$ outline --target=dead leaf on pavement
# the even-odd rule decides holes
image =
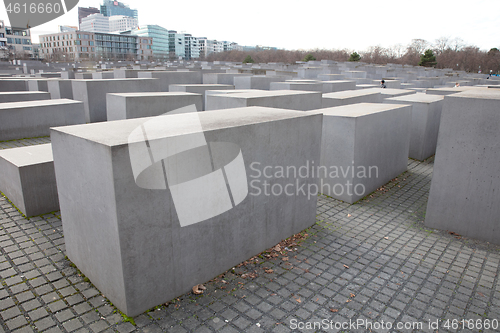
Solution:
[[[197,284],[199,285],[195,285],[192,289],[192,292],[196,295],[203,294],[203,290],[206,290],[206,286],[205,288],[202,284]]]
[[[334,313],[338,312],[338,309],[335,309],[331,308],[330,311]]]

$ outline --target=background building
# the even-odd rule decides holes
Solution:
[[[110,32],[109,25],[109,17],[107,17],[99,13],[97,14],[92,14],[82,19],[82,21],[80,25],[80,31],[95,32],[108,33]]]
[[[136,9],[132,9],[127,5],[123,3],[117,1],[109,0],[104,0],[102,5],[100,7],[100,13],[105,16],[122,15],[127,16],[138,19],[138,12]]]
[[[135,36],[93,32],[75,31],[77,32],[48,34],[40,36],[40,57],[52,61],[113,60],[149,60],[152,55],[152,38]]]
[[[31,35],[29,29],[22,29],[9,27],[4,25],[4,21],[0,19],[0,48],[7,48],[2,50],[2,55],[4,58],[7,52],[9,57],[16,59],[24,58],[25,59],[34,57],[32,42],[31,44]]]
[[[90,7],[78,7],[78,12],[79,28],[82,21],[82,19],[92,14],[100,13],[100,11],[98,8]]]
[[[153,58],[159,60],[168,60],[170,57],[170,42],[169,31],[161,26],[155,25],[144,25],[132,30],[131,30],[130,34],[143,37],[151,37],[153,41],[152,48],[153,54]]]
[[[138,22],[137,18],[121,15],[114,15],[109,17],[109,32],[116,32],[129,30],[134,29],[138,27]]]

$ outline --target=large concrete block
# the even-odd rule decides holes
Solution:
[[[55,126],[60,126],[80,124],[85,123],[85,115],[83,105],[84,104],[78,101],[63,99],[57,100],[40,100],[24,102],[4,103],[0,103],[0,141],[27,138],[46,136],[50,134],[49,128]]]
[[[183,114],[56,128],[51,133],[55,168],[67,255],[101,292],[126,314],[132,316],[187,292],[196,284],[202,283],[315,223],[317,195],[302,194],[296,187],[317,185],[310,172],[303,178],[276,176],[274,172],[269,178],[262,176],[262,168],[295,167],[317,165],[319,161],[322,115],[266,108],[237,109]],[[159,169],[147,160],[142,161],[147,172],[161,170],[158,175],[163,181],[147,183],[148,178],[135,178],[135,157],[144,150],[166,167]],[[214,189],[199,186],[189,187],[184,196],[178,196],[178,185],[182,190],[190,181],[213,176]],[[264,195],[263,180],[275,188],[273,193],[291,183],[293,195]],[[141,139],[129,141],[129,135],[143,125],[149,141],[148,149]],[[197,223],[186,224],[186,219],[201,212],[210,214]],[[194,176],[191,172],[176,182],[172,171],[201,172]],[[229,203],[226,210],[214,215],[211,205],[219,206]],[[166,147],[178,147],[178,153],[161,151]],[[197,145],[185,147],[180,145],[195,142],[202,135]],[[216,189],[220,194],[211,196]],[[202,169],[208,163],[209,169]],[[210,154],[206,142],[210,145]]]
[[[375,103],[360,103],[330,108],[325,108],[320,111],[323,115],[323,131],[321,149],[321,168],[317,170],[317,174],[320,179],[320,192],[352,204],[375,190],[400,174],[407,169],[408,154],[410,138],[411,114],[411,105],[394,105]]]
[[[92,79],[114,79],[114,73],[112,72],[93,72],[92,75]]]
[[[380,92],[382,99],[383,100],[387,98],[389,98],[408,95],[414,94],[417,92],[415,90],[409,89],[399,89],[385,88],[375,87],[377,88],[373,88],[363,89],[364,92]]]
[[[241,73],[207,73],[203,74],[203,84],[221,84],[234,85],[234,78],[237,77],[251,76],[253,74]]]
[[[480,239],[484,241],[500,244],[500,204],[500,179],[499,174],[500,156],[499,152],[500,132],[500,92],[489,89],[471,90],[451,95],[445,96],[441,119],[433,174],[426,214],[425,225],[434,228],[451,231],[467,237]]]
[[[83,73],[75,73],[75,79],[80,80],[87,80],[92,79],[92,73],[90,72],[87,72]]]
[[[7,78],[5,79],[0,79],[0,92],[17,91],[29,91],[28,86],[26,80],[22,79],[13,79]]]
[[[169,86],[173,84],[202,84],[202,76],[201,72],[177,71],[154,71],[150,72],[138,72],[138,78],[155,78],[159,80],[159,91],[165,92],[169,92]]]
[[[59,206],[54,168],[53,163],[51,144],[44,144],[40,145],[0,150],[0,189],[19,210],[24,214],[29,217],[59,210]]]
[[[317,78],[322,81],[330,81],[341,80],[345,80],[345,76],[341,74],[319,74]]]
[[[321,108],[321,92],[282,90],[274,91],[258,91],[236,92],[232,93],[228,91],[224,94],[207,94],[206,109],[211,110],[246,107],[251,106],[260,106],[305,111],[317,109]]]
[[[439,127],[444,96],[430,95],[420,93],[385,99],[383,103],[394,104],[399,104],[412,105],[412,117],[411,136],[409,153],[409,157],[421,161],[435,154],[436,150]]]
[[[236,88],[232,85],[214,84],[177,84],[169,86],[169,92],[188,92],[200,94],[203,96],[203,110],[205,110],[206,91],[209,90],[213,91],[216,90],[233,90]]]
[[[72,80],[73,99],[81,101],[84,103],[85,115],[85,122],[98,122],[107,120],[106,105],[106,93],[113,93],[140,92],[160,92],[160,81],[157,79],[137,78],[139,79],[114,79],[92,80]]]
[[[202,95],[198,94],[183,92],[155,92],[151,93],[111,93],[107,94],[107,121],[156,116],[190,105],[195,105],[197,111],[202,111]]]
[[[0,103],[18,102],[22,101],[26,101],[43,100],[50,99],[50,95],[48,92],[34,91],[14,91],[12,92],[0,92]]]
[[[271,76],[254,76],[234,77],[234,83],[235,89],[253,89],[266,90],[270,90],[271,83],[276,82],[282,82],[289,78],[288,77],[282,76],[273,75]]]
[[[75,72],[73,71],[62,71],[61,74],[61,78],[64,79],[68,80],[71,79],[75,79]]]
[[[295,82],[287,81],[285,82],[272,82],[270,85],[270,90],[288,90],[307,91],[311,91],[322,92],[323,90],[323,83],[318,81],[312,82]]]
[[[114,78],[138,78],[138,72],[137,70],[123,69],[114,69],[113,72],[114,74]]]
[[[477,87],[473,87],[467,86],[469,87],[465,87],[459,86],[461,87],[451,87],[431,88],[425,90],[426,94],[439,95],[445,96],[448,95],[454,94],[465,91],[480,89],[484,89],[485,88]]]
[[[328,93],[323,94],[322,103],[323,108],[339,106],[351,104],[362,103],[380,103],[382,100],[382,98],[379,90],[375,91],[369,91],[369,89],[362,89],[360,90],[352,90],[336,92]]]
[[[35,78],[27,80],[28,90],[31,91],[41,91],[48,92],[48,86],[47,81],[48,83],[49,79],[36,79]]]
[[[69,99],[73,99],[73,95],[72,80],[61,79],[59,80],[52,80],[47,82],[48,90],[52,99],[60,99],[64,98]]]
[[[336,80],[332,81],[323,81],[322,84],[323,82],[322,92],[325,93],[335,92],[349,90],[355,90],[356,88],[356,81],[350,80]]]

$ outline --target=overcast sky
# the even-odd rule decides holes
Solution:
[[[500,48],[500,0],[432,0],[407,1],[403,0],[331,0],[327,1],[237,0],[200,0],[182,1],[124,0],[130,7],[139,10],[139,24],[157,24],[170,30],[184,31],[198,37],[205,37],[212,39],[233,41],[243,45],[256,45],[273,46],[286,49],[344,49],[362,51],[371,46],[389,47],[398,44],[406,45],[417,38],[433,42],[439,37],[461,38],[468,44],[477,46],[484,50],[494,47]],[[99,7],[101,0],[80,0],[77,6],[66,14],[47,23],[32,29],[33,42],[38,42],[38,35],[57,32],[58,25],[78,25],[77,7]],[[0,16],[8,23],[5,7],[1,5]]]

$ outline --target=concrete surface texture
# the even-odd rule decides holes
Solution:
[[[201,72],[193,71],[194,72],[188,71],[153,71],[151,72],[138,72],[138,78],[155,78],[159,80],[159,91],[164,92],[169,92],[169,86],[173,84],[202,84],[202,76]]]
[[[305,111],[313,110],[321,108],[321,92],[284,90],[278,90],[274,91],[265,91],[233,92],[227,91],[223,94],[207,94],[206,110],[214,110],[252,106],[258,106]]]
[[[85,118],[84,107],[82,102],[65,99],[59,99],[57,100],[40,100],[24,102],[4,103],[0,103],[0,141],[7,140],[36,137],[47,136],[50,134],[49,128],[55,126],[61,126],[79,124],[85,123]]]
[[[315,91],[322,92],[323,90],[323,83],[318,81],[310,82],[305,81],[303,82],[294,81],[296,82],[289,81],[285,81],[287,82],[272,82],[270,85],[270,90],[287,90],[310,91]]]
[[[107,94],[107,121],[146,117],[157,116],[191,105],[195,105],[197,111],[202,111],[202,103],[203,99],[201,94],[197,94],[185,92],[157,92],[153,93],[111,93]]]
[[[436,150],[439,127],[444,96],[430,95],[420,93],[385,99],[383,103],[394,104],[407,104],[412,105],[412,122],[410,146],[409,153],[409,157],[415,159],[422,161],[435,154]]]
[[[405,171],[407,166],[408,153],[410,140],[411,116],[411,105],[394,105],[374,103],[360,103],[349,105],[322,109],[323,119],[323,131],[321,147],[321,170],[318,169],[321,193],[351,204],[361,199]]]
[[[435,169],[432,181],[425,223],[429,227],[452,231],[458,234],[494,243],[500,244],[500,232],[498,217],[500,213],[500,194],[498,190],[500,186],[500,178],[498,172],[498,166],[500,162],[498,151],[500,115],[498,108],[500,104],[500,92],[495,89],[467,90],[457,94],[445,96],[440,127],[436,154]]]
[[[72,86],[73,96],[75,100],[82,101],[84,105],[85,115],[85,122],[101,122],[107,120],[106,105],[106,93],[113,93],[140,92],[160,92],[160,80],[156,79],[139,78],[137,79],[114,79],[92,80],[72,80]]]
[[[37,215],[44,214],[59,210],[57,190],[53,163],[51,143],[39,145],[15,148],[4,150],[0,150],[0,191],[5,194],[10,201],[25,215],[29,217]]]
[[[73,99],[73,91],[72,84],[71,80],[61,79],[57,80],[52,80],[47,82],[48,90],[52,99],[59,99],[64,98],[69,99]]]
[[[235,89],[253,89],[266,90],[270,90],[271,83],[276,82],[280,82],[284,81],[289,78],[285,76],[271,75],[273,76],[252,76],[234,77],[234,83]]]
[[[144,118],[77,126],[54,128],[51,135],[67,254],[83,273],[126,315],[135,316],[156,305],[162,304],[215,276],[284,239],[314,224],[317,195],[308,196],[299,192],[293,196],[281,195],[272,196],[256,193],[255,186],[264,192],[265,181],[282,186],[291,183],[296,184],[295,177],[259,176],[255,168],[287,166],[303,167],[319,162],[322,115],[256,107],[243,109],[223,110],[197,113],[207,142],[228,142],[240,147],[248,182],[258,180],[243,201],[226,212],[198,223],[182,227],[170,191],[153,190],[140,187],[135,182],[129,153],[128,136],[148,119],[158,122],[161,118]],[[159,127],[153,132],[148,132],[149,146],[190,139],[199,127],[191,114],[163,116],[168,122],[168,130]],[[317,183],[311,175],[305,175],[297,184]],[[168,178],[170,161],[165,160]],[[185,203],[199,206],[203,201]],[[195,196],[199,189],[187,193]],[[198,163],[191,163],[191,167],[197,167]],[[141,141],[131,143],[140,145]]]
[[[214,84],[175,84],[169,86],[169,92],[188,92],[200,94],[203,96],[203,110],[205,110],[206,90],[233,90],[236,88],[232,85]]]
[[[20,102],[25,101],[43,100],[50,99],[51,95],[47,92],[37,91],[15,91],[11,92],[0,92],[0,103]]]
[[[342,91],[338,92],[326,93],[322,95],[322,106],[323,108],[340,106],[344,105],[360,103],[380,103],[382,100],[380,90],[369,91],[369,89],[363,89],[359,90],[354,90]]]

